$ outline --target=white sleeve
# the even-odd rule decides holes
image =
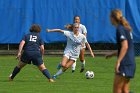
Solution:
[[[68,31],[64,31],[64,35],[68,37],[70,36],[70,32]]]
[[[82,33],[87,33],[87,30],[85,26],[81,24]]]
[[[87,39],[83,34],[84,39],[83,37],[83,43],[87,43]]]

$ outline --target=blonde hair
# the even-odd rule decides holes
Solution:
[[[118,9],[114,9],[116,10],[112,10],[110,16],[110,17],[114,18],[118,25],[119,24],[120,24],[126,28],[127,30],[132,31],[132,29],[130,25],[126,19],[125,18],[124,16],[123,18],[122,11]]]

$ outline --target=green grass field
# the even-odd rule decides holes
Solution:
[[[21,71],[15,78],[14,81],[10,82],[8,81],[8,77],[9,75],[12,71],[15,66],[18,62],[15,58],[15,56],[0,56],[0,93],[112,93],[112,87],[114,75],[114,66],[116,58],[115,57],[107,60],[103,57],[98,57],[94,58],[94,59],[90,57],[86,57],[86,70],[90,70],[94,71],[95,75],[94,79],[86,79],[84,73],[79,73],[80,69],[80,63],[81,62],[77,61],[77,66],[76,71],[73,75],[71,72],[71,69],[67,70],[64,74],[57,78],[55,83],[49,83],[48,81],[36,67],[32,65],[28,65],[24,68]],[[140,57],[136,57],[137,67],[135,77],[132,81],[131,79],[131,86],[130,90],[131,90],[135,93],[140,93]],[[61,57],[49,57],[45,56],[44,59],[45,64],[51,73],[52,74],[53,74],[57,71],[56,67],[59,62],[61,61]]]

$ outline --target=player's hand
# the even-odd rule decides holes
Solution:
[[[20,62],[21,57],[21,53],[18,53],[17,57],[15,58],[18,59]]]
[[[63,27],[69,30],[72,30],[73,29],[73,25],[72,24],[68,24]]]
[[[115,73],[119,73],[120,62],[118,60],[115,65]]]
[[[95,55],[92,53],[91,54],[91,55],[94,59]]]
[[[50,32],[48,28],[47,27],[46,32]]]

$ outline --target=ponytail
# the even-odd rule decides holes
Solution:
[[[127,30],[132,31],[132,29],[130,25],[127,20],[123,17],[120,17],[120,24],[124,26]]]
[[[120,24],[125,27],[128,31],[132,31],[132,29],[130,25],[127,20],[123,17],[122,12],[121,10],[117,9],[111,11],[111,15],[110,16],[115,19],[115,22],[116,20],[117,24]]]

